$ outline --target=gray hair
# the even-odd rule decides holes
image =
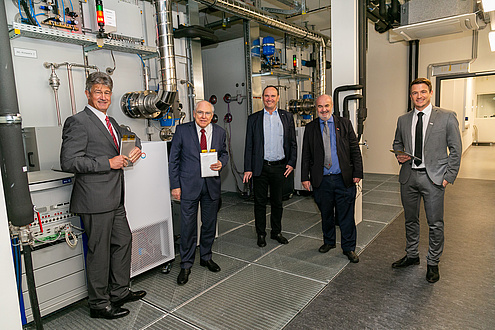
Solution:
[[[94,72],[90,74],[86,80],[86,90],[91,93],[91,89],[94,85],[99,84],[104,85],[110,88],[110,90],[113,90],[113,82],[111,78],[108,74],[101,72]]]
[[[203,101],[200,101],[195,104],[194,111],[196,111],[198,107],[201,102],[205,102],[209,104],[211,108],[212,112],[213,113],[214,113],[214,109],[215,111],[213,104],[205,100],[201,100]]]

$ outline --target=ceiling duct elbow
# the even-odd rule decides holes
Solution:
[[[177,104],[177,85],[175,61],[174,48],[174,40],[172,22],[172,0],[154,0],[156,13],[158,37],[157,38],[160,68],[160,74],[161,80],[159,92],[149,91],[132,92],[124,94],[121,100],[121,110],[128,116],[132,118],[157,118],[163,115],[170,107],[174,108]]]

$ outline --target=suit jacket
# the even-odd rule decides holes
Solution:
[[[260,176],[263,167],[264,153],[264,128],[263,124],[264,110],[251,114],[248,118],[245,144],[244,163],[244,172],[253,172],[254,176]],[[285,110],[277,109],[283,126],[283,146],[285,157],[287,164],[295,168],[297,157],[297,145],[293,115]]]
[[[107,212],[117,209],[121,203],[123,191],[123,170],[110,169],[109,159],[120,154],[107,128],[89,108],[85,108],[84,110],[66,119],[63,130],[60,160],[62,170],[68,172],[75,173],[75,181],[71,197],[71,212],[78,213],[100,213]],[[118,135],[116,139],[121,140],[122,136],[134,134],[128,130],[120,127],[113,118],[108,117]],[[136,146],[141,148],[140,140],[136,137]]]
[[[450,183],[453,183],[458,173],[462,152],[462,143],[458,123],[455,112],[432,106],[432,110],[424,139],[424,161],[428,177],[437,185],[441,185],[444,179]],[[414,154],[412,147],[412,121],[415,111],[411,111],[398,118],[394,141],[393,144],[393,149],[403,151]],[[404,184],[408,181],[411,171],[412,159],[402,164],[399,176],[399,182]]]
[[[344,183],[348,188],[353,185],[353,178],[363,178],[363,167],[362,158],[358,142],[352,124],[349,119],[333,115],[336,136],[337,154]],[[324,151],[323,140],[320,125],[320,119],[317,118],[307,125],[306,124],[303,140],[301,168],[301,181],[311,181],[312,186],[317,189],[320,185],[323,177],[324,161]]]
[[[181,188],[181,198],[189,200],[193,200],[199,197],[204,180],[206,182],[211,199],[219,199],[221,192],[221,180],[220,176],[201,178],[200,157],[201,150],[195,122],[193,121],[177,126],[172,140],[169,159],[169,172],[171,189]],[[212,123],[212,132],[211,149],[215,149],[222,164],[222,169],[226,166],[229,157],[226,148],[226,133],[224,129],[217,125]]]

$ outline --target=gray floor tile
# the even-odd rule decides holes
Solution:
[[[163,274],[157,269],[143,274],[137,277],[133,281],[133,290],[146,290],[148,293],[145,300],[166,311],[171,311],[175,308],[237,271],[247,264],[239,260],[216,254],[213,254],[213,260],[221,267],[221,271],[217,273],[212,273],[205,267],[199,266],[199,254],[197,251],[195,263],[191,269],[191,274],[189,278],[189,282],[185,285],[179,286],[176,281],[180,270],[179,260],[176,260],[169,274]]]
[[[266,240],[267,246],[262,248],[257,246],[257,234],[254,225],[246,225],[224,235],[221,238],[217,239],[213,247],[213,251],[240,259],[246,261],[251,262],[259,258],[269,251],[280,245],[279,243],[269,238],[269,230]],[[294,236],[285,232],[284,235],[287,239],[291,239]]]
[[[364,177],[363,180],[378,181],[382,182],[397,177],[397,175],[387,174],[369,173],[364,173]]]
[[[375,190],[371,190],[363,194],[363,202],[380,204],[389,205],[401,206],[400,194],[397,192],[379,191]]]
[[[217,220],[218,228],[218,235],[220,236],[236,228],[245,225],[239,223],[226,220],[219,219]]]
[[[366,221],[363,221],[357,225],[357,241],[356,243],[359,247],[363,248],[369,244],[373,239],[375,237],[385,228],[386,224],[382,223]]]
[[[324,284],[256,265],[251,265],[172,313],[202,328],[209,329],[281,329],[323,288]]]
[[[45,330],[56,330],[65,329],[69,330],[106,329],[123,330],[140,329],[146,326],[152,322],[161,318],[165,313],[154,307],[139,301],[126,304],[125,307],[130,310],[130,314],[123,318],[112,320],[90,318],[89,313],[89,308],[87,302],[87,298],[83,300],[47,317],[43,317],[43,326]],[[24,328],[26,329],[37,329],[33,324]]]
[[[284,209],[285,210],[289,209],[292,210],[296,210],[315,213],[319,213],[319,210],[312,196],[308,197],[306,197],[295,201],[292,203],[287,205]]]
[[[224,207],[222,207],[218,213],[218,219],[227,220],[233,222],[242,223],[246,223],[254,220],[254,208],[253,204],[241,202],[242,203],[238,203]]]
[[[165,329],[170,330],[188,330],[201,329],[189,323],[174,316],[174,315],[169,314],[164,317],[150,325],[151,326],[146,327],[147,330],[161,330]]]
[[[362,182],[363,191],[367,191],[371,190],[375,188],[384,182],[382,181],[372,181],[367,179],[363,179]]]
[[[400,183],[395,181],[388,181],[382,183],[375,188],[375,190],[386,191],[396,192],[400,192]]]
[[[256,262],[257,263],[290,273],[310,278],[315,280],[327,282],[331,280],[348,262],[347,257],[343,255],[339,245],[325,254],[318,252],[318,248],[322,245],[322,240],[306,237],[297,236],[289,244],[281,247],[269,253]]]
[[[363,220],[371,220],[380,222],[389,223],[395,219],[403,210],[401,206],[385,205],[363,202],[362,206],[363,208]]]

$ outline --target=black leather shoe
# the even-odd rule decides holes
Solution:
[[[221,269],[214,261],[210,259],[211,260],[200,260],[200,265],[204,267],[206,267],[212,272],[219,272]]]
[[[265,247],[266,245],[265,235],[258,235],[257,245],[260,247]]]
[[[103,309],[96,309],[90,308],[90,318],[94,318],[115,319],[127,316],[130,313],[128,309],[122,308],[118,306],[110,305]]]
[[[279,234],[273,235],[272,233],[271,238],[272,239],[276,240],[281,244],[288,244],[288,240],[283,236],[282,235],[280,232]]]
[[[142,291],[144,290],[134,292],[129,290],[129,293],[123,298],[117,301],[113,302],[113,305],[119,307],[125,304],[126,303],[136,301],[141,299],[146,296],[146,291]]]
[[[355,252],[353,251],[344,251],[343,254],[347,256],[350,261],[350,262],[354,263],[358,263],[359,262],[359,258]]]
[[[330,250],[336,248],[336,245],[334,244],[323,244],[319,249],[318,251],[321,253],[326,253]]]
[[[399,260],[398,260],[392,264],[392,268],[402,268],[407,267],[411,265],[419,265],[420,261],[419,257],[415,258],[408,258],[407,255],[405,256]]]
[[[180,272],[178,276],[177,281],[178,285],[183,285],[187,283],[188,282],[188,278],[192,270],[188,269],[181,268]]]
[[[438,265],[434,266],[427,265],[427,267],[426,280],[431,283],[434,283],[438,281],[439,279],[440,278]]]

